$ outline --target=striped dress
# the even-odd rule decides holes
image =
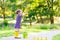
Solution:
[[[15,28],[21,28],[21,21],[22,15],[18,14],[16,20]]]

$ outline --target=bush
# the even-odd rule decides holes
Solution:
[[[57,29],[57,25],[51,24],[49,27],[49,29]]]
[[[0,23],[0,29],[2,27],[2,23]]]
[[[40,29],[43,29],[47,30],[49,28],[46,26],[41,26]]]
[[[55,24],[45,25],[46,24],[42,25],[38,25],[34,28],[39,29],[60,29],[60,26]]]
[[[6,20],[3,21],[4,26],[7,26],[8,25],[8,21]]]

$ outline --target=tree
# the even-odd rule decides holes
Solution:
[[[3,12],[2,11],[4,21],[5,19],[5,0],[0,0],[0,7],[2,8]]]
[[[17,8],[16,5],[16,0],[10,0],[11,5],[10,3],[11,6],[12,16],[13,19],[15,19],[15,12]]]
[[[48,7],[51,11],[52,12],[53,12],[53,0],[47,0]],[[50,20],[52,25],[54,22],[54,16],[53,18],[54,14],[52,13],[50,15]]]

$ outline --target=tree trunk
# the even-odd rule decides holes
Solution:
[[[32,24],[32,20],[33,19],[29,18],[30,22],[30,27]]]
[[[50,20],[52,25],[54,23],[54,19],[53,15],[50,15]]]
[[[52,10],[53,11],[53,0],[47,0],[47,2],[49,10]],[[50,15],[50,21],[52,25],[54,23],[54,19],[53,14],[52,12]],[[51,2],[51,3],[50,4],[50,2]]]
[[[2,7],[3,13],[2,11],[4,21],[5,19],[5,4],[4,0],[3,0],[2,5],[3,3]]]
[[[40,21],[43,25],[43,20],[41,15],[40,17]]]
[[[5,9],[3,9],[3,19],[5,19]]]
[[[54,20],[53,13],[50,15],[51,23],[52,25],[54,22]],[[53,11],[53,0],[51,0],[52,4],[51,5],[51,10]]]
[[[37,14],[36,17],[36,23],[39,23],[39,20]]]
[[[0,1],[0,6],[2,9],[3,20],[4,18],[5,20],[5,5],[4,0],[2,1],[4,2]]]

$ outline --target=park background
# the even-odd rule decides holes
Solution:
[[[24,34],[26,31],[27,33],[34,32],[38,32],[52,30],[56,30],[54,29],[59,30],[60,28],[60,0],[0,0],[0,37],[12,36],[14,33],[14,25],[16,21],[15,22],[16,18],[16,13],[14,12],[18,9],[20,9],[24,12],[22,13],[28,13],[26,16],[22,17],[22,25],[21,26],[22,30],[21,28],[20,33]],[[54,40],[56,39],[59,40],[56,38],[60,37],[59,35],[55,38],[53,38]],[[11,32],[11,33],[10,34],[10,32]]]

